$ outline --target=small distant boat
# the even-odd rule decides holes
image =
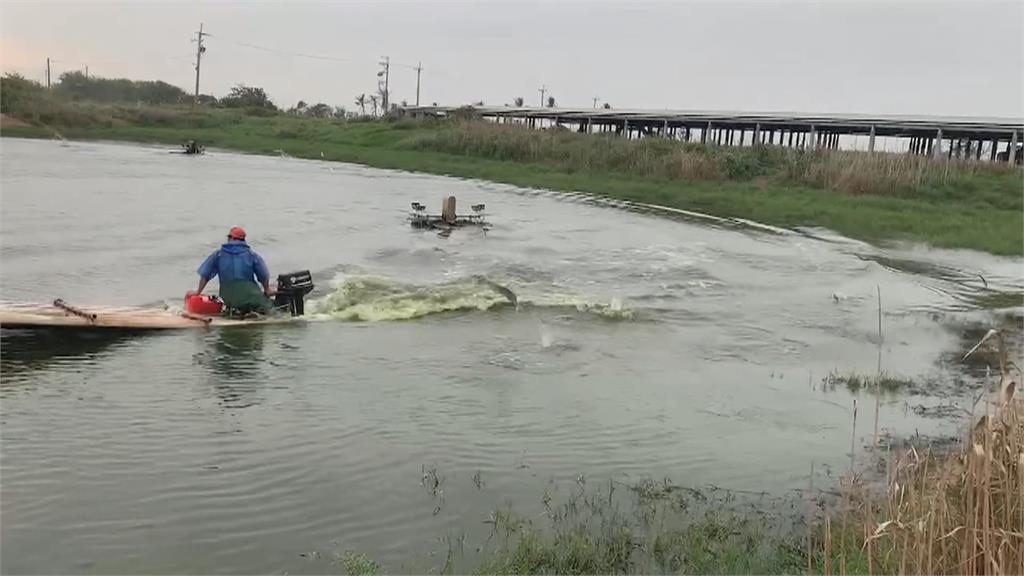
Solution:
[[[189,141],[189,142],[181,145],[182,150],[176,150],[168,151],[171,153],[189,155],[201,155],[205,153],[205,146],[199,145],[194,141]]]

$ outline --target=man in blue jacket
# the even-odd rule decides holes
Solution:
[[[215,276],[219,276],[220,282],[219,295],[228,310],[243,313],[255,312],[266,313],[272,309],[272,304],[269,298],[272,294],[269,284],[269,271],[262,257],[253,251],[246,242],[246,233],[241,227],[232,227],[228,234],[227,241],[215,252],[206,258],[197,271],[200,277],[198,293],[202,293],[208,282]]]

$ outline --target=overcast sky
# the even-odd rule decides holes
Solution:
[[[935,114],[1024,117],[1024,0],[1003,2],[839,1],[653,2],[566,1],[276,2],[24,2],[1,0],[0,11],[0,68],[42,80],[47,56],[53,58],[53,74],[89,66],[90,75],[164,80],[191,91],[194,84],[194,35],[201,21],[210,35],[202,65],[201,92],[222,96],[237,82],[264,87],[276,103],[287,108],[300,99],[352,108],[355,95],[375,90],[378,59],[388,54],[394,63],[391,74],[392,101],[415,100],[415,63],[423,61],[421,102],[505,104],[520,95],[530,103],[539,102],[538,88],[545,84],[561,106],[591,106],[593,96],[616,107],[769,111]],[[329,61],[294,55],[299,53],[335,58]]]

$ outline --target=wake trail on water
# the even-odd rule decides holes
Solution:
[[[522,300],[511,288],[482,276],[473,276],[439,284],[417,285],[374,276],[355,276],[336,279],[332,292],[309,300],[306,305],[307,315],[313,318],[369,322],[410,320],[437,314],[456,312],[481,311],[504,308],[565,308],[613,319],[632,319],[632,311],[623,307],[621,301],[614,299],[606,304],[563,295],[552,295]]]

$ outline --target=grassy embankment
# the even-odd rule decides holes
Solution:
[[[940,162],[903,155],[844,152],[805,153],[776,147],[718,148],[653,139],[627,141],[610,136],[577,134],[564,131],[541,131],[469,121],[363,121],[302,118],[283,115],[250,116],[239,110],[102,106],[53,100],[8,106],[8,114],[32,125],[4,128],[4,136],[53,137],[55,132],[72,139],[104,139],[177,145],[190,138],[208,146],[270,155],[279,150],[296,157],[352,162],[366,165],[482,179],[523,186],[586,192],[604,196],[752,220],[783,227],[822,226],[853,238],[876,242],[891,240],[919,241],[942,247],[975,249],[1002,255],[1024,255],[1024,183],[1019,169],[984,163]]]

